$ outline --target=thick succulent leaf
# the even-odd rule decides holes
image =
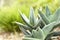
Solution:
[[[22,26],[20,27],[19,27],[22,32],[26,35],[30,35],[30,33],[28,33]]]
[[[36,25],[39,19],[35,17],[34,21],[35,19],[34,23],[35,21],[35,25]]]
[[[30,22],[34,27],[35,22],[34,24],[34,11],[32,7],[30,9]]]
[[[29,20],[27,18],[24,14],[20,14],[22,19],[23,19],[24,22],[29,24]]]
[[[30,35],[25,35],[25,37],[32,38],[32,34]]]
[[[33,30],[32,33],[33,38],[44,39],[44,33],[43,32],[39,27],[38,30]]]
[[[46,18],[46,14],[45,16],[39,9],[38,11],[41,17],[46,24],[49,24],[49,21],[47,17]]]
[[[50,24],[53,16],[54,15],[50,15],[50,16],[48,17]]]
[[[34,27],[35,29],[39,26],[42,26],[41,23],[44,25],[46,25],[40,16],[40,19],[39,19]]]
[[[45,28],[42,29],[45,35],[46,37],[48,33],[49,34],[52,29],[58,27],[59,24],[60,26],[60,21],[56,22],[57,21],[53,22],[43,27]]]
[[[42,18],[40,16],[41,22],[40,24],[42,25],[39,27],[44,27],[46,25]]]
[[[27,38],[27,37],[22,40],[43,40],[41,39],[31,38]]]
[[[56,11],[51,20],[51,22],[55,21],[59,21],[60,19],[60,8],[57,10]]]
[[[37,20],[35,27],[34,25],[35,30],[38,26],[42,28],[45,24],[46,25],[45,23],[39,15],[38,16],[38,22]]]
[[[40,28],[41,27],[42,28],[46,25],[42,18],[43,17],[40,17],[41,21],[40,25],[41,24]]]
[[[29,19],[24,15],[26,14],[21,14],[23,13],[19,11],[20,15],[22,18],[23,20],[24,18],[25,22],[29,23]]]
[[[34,28],[36,28],[40,25],[41,21],[41,19],[39,19],[35,25]]]
[[[46,15],[48,18],[51,14],[50,10],[49,9],[47,5],[46,8]]]
[[[50,37],[56,36],[60,36],[60,31],[56,32],[52,32],[47,35],[45,39],[46,40],[50,40],[52,38]]]
[[[31,24],[30,24],[28,19],[27,18],[24,14],[20,13],[20,15],[23,20],[26,24],[28,26],[32,28]]]
[[[27,30],[31,30],[33,29],[21,23],[17,22],[14,22],[18,25],[19,25],[20,28],[21,26],[25,29]]]

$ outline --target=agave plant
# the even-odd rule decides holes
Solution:
[[[42,19],[46,25],[51,23],[55,21],[60,21],[60,8],[58,8],[54,14],[51,13],[47,5],[46,8],[46,13],[44,13],[39,10],[38,11],[39,14]],[[44,27],[43,25],[42,27]]]
[[[18,26],[19,24],[20,30],[27,36],[23,39],[26,40],[47,40],[48,39],[47,36],[50,37],[48,38],[52,37],[47,35],[51,34],[51,31],[53,34],[52,30],[57,27],[60,26],[60,20],[59,22],[60,16],[59,18],[60,13],[60,9],[59,9],[54,13],[56,14],[52,14],[49,10],[47,6],[46,8],[46,13],[44,15],[39,9],[38,11],[39,15],[38,13],[38,17],[35,17],[33,8],[30,9],[30,14],[29,19],[23,14],[20,12],[19,12],[21,17],[23,20],[25,24],[25,25],[21,23],[17,22],[15,22]],[[42,29],[40,28],[43,27]],[[60,34],[59,33],[59,35],[60,35]]]
[[[49,39],[50,40],[51,37],[55,35],[52,34],[55,34],[56,36],[60,35],[60,31],[57,35],[57,32],[56,33],[52,32],[51,34],[51,29],[52,31],[53,27],[57,27],[57,25],[60,25],[60,21],[58,22],[53,22],[49,24],[44,26],[42,29],[38,27],[36,30],[32,30],[32,33],[29,35],[25,35],[27,36],[23,39],[26,40],[48,40]]]
[[[42,13],[39,9],[38,11],[40,15],[40,16],[43,20],[45,23],[46,24],[48,24],[55,21],[59,21],[60,19],[60,8],[58,8],[54,14],[51,13],[47,5],[46,7],[46,13]]]
[[[32,30],[37,28],[40,24],[42,22],[43,23],[43,21],[41,21],[41,19],[38,20],[38,17],[35,17],[34,12],[34,10],[31,6],[30,10],[29,19],[23,14],[21,14],[23,13],[19,11],[20,15],[23,20],[25,24],[25,25],[21,23],[17,22],[14,22],[19,25],[21,31],[22,30],[26,35],[26,31],[23,30],[27,30],[31,32],[32,32]]]

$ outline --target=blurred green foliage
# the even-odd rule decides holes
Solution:
[[[18,11],[18,9],[17,2],[16,2],[10,6],[8,5],[5,6],[4,4],[4,6],[0,8],[0,29],[1,27],[4,31],[9,32],[7,31],[12,32],[20,30],[19,29],[17,25],[16,26],[11,22],[16,21],[22,22],[19,20],[22,20],[18,17],[20,17]]]
[[[13,23],[12,25],[12,22],[15,21],[23,22],[20,17],[18,10],[18,9],[24,13],[25,13],[25,15],[29,16],[28,12],[29,14],[29,10],[31,6],[35,9],[35,13],[39,13],[37,11],[40,7],[40,9],[45,11],[46,10],[44,10],[47,5],[52,12],[54,12],[59,6],[60,8],[60,2],[59,4],[60,0],[5,0],[5,2],[3,6],[1,7],[0,8],[0,28],[1,28],[6,31],[14,31],[19,30],[18,26],[16,24],[16,27]],[[44,9],[42,9],[42,8],[43,8]]]
[[[40,8],[44,8],[45,9],[46,4],[50,9],[53,13],[60,5],[60,2],[59,4],[60,0],[18,0],[20,4],[20,7],[23,7],[20,9],[25,11],[28,10],[28,8],[32,7],[31,6],[36,9]],[[26,9],[27,10],[25,10],[25,9]]]

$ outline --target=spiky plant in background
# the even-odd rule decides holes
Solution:
[[[48,39],[47,36],[47,35],[51,34],[52,36],[51,32],[54,33],[52,30],[57,27],[60,26],[60,20],[59,22],[60,17],[59,19],[60,11],[60,9],[59,9],[54,13],[56,14],[51,14],[51,13],[48,8],[47,6],[46,9],[46,13],[44,15],[39,9],[38,12],[40,16],[37,17],[37,19],[34,15],[34,11],[33,8],[31,8],[30,13],[30,20],[23,14],[20,12],[20,15],[23,20],[25,23],[25,25],[21,23],[17,22],[15,22],[18,26],[19,24],[20,30],[27,36],[23,39],[26,40],[48,40],[49,39],[50,40],[50,36],[51,37],[50,35]],[[58,35],[60,35],[59,33]],[[42,28],[42,29],[41,30],[41,28]],[[56,31],[56,33],[57,33],[57,32]]]

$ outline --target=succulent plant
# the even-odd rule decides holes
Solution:
[[[31,32],[32,32],[32,30],[37,28],[40,24],[42,22],[43,23],[40,18],[39,21],[37,16],[36,18],[34,14],[34,10],[31,6],[30,10],[29,19],[23,14],[21,14],[23,13],[19,11],[20,15],[23,20],[25,24],[25,25],[21,23],[17,22],[14,22],[19,25],[21,31],[22,30],[25,34],[28,33],[24,30],[27,30]]]
[[[60,24],[60,20],[59,22],[53,22],[49,24],[44,26],[42,29],[38,27],[36,30],[32,30],[32,33],[30,35],[26,35],[24,39],[22,40],[48,40],[49,39],[50,40],[51,37],[56,35],[56,36],[60,35],[60,32],[56,32],[50,31],[54,28],[52,27],[55,27]],[[57,35],[57,33],[58,33],[58,34]]]
[[[60,21],[60,8],[58,8],[54,14],[51,13],[47,5],[46,8],[46,13],[44,13],[39,10],[38,11],[39,14],[45,24],[46,25],[47,25],[55,21]],[[43,25],[42,27],[44,27]]]
[[[26,35],[24,39],[25,40],[46,40],[50,37],[52,36],[50,36],[47,38],[48,35],[52,33],[50,32],[54,33],[53,32],[52,30],[57,27],[60,26],[60,20],[59,22],[60,16],[59,17],[60,13],[60,9],[59,9],[54,13],[56,14],[52,14],[49,10],[47,6],[46,9],[46,13],[44,15],[39,9],[38,11],[39,15],[38,13],[38,17],[35,17],[33,8],[31,6],[29,19],[23,14],[19,11],[20,15],[23,20],[25,24],[25,25],[21,23],[17,22],[14,22],[18,25],[19,25],[21,31]],[[42,28],[41,29],[41,27],[42,27]]]
[[[39,9],[38,11],[40,15],[40,16],[43,20],[45,23],[46,24],[48,24],[55,21],[59,21],[60,19],[60,8],[58,8],[54,14],[51,13],[47,5],[46,7],[46,13],[42,13]]]

